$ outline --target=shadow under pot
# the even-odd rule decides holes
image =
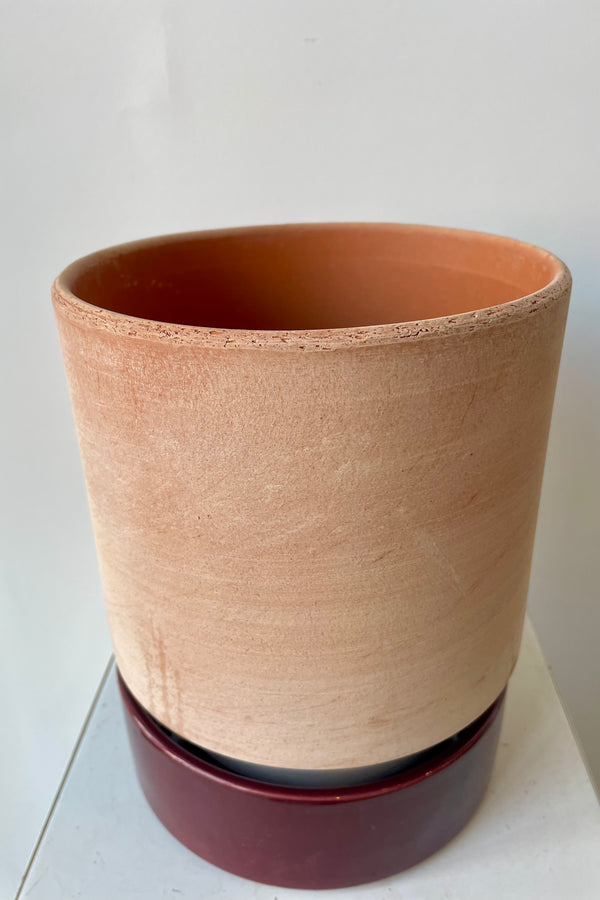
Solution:
[[[570,289],[567,267],[547,251],[508,238],[443,228],[379,224],[318,224],[243,228],[154,238],[101,251],[72,264],[54,281],[53,298],[82,456],[116,660],[126,689],[169,746],[179,748],[184,769],[194,759],[226,779],[280,791],[368,791],[419,770],[423,756],[479,721],[499,701],[516,661],[522,629],[543,467]],[[284,862],[271,883],[289,884]],[[443,771],[458,763],[451,754]]]

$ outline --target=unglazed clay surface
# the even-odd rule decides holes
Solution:
[[[138,700],[169,729],[212,751],[263,765],[304,768],[339,768],[380,763],[422,750],[458,731],[488,708],[505,686],[518,655],[545,452],[570,288],[569,271],[553,256],[527,244],[477,233],[414,226],[324,225],[244,229],[158,239],[101,252],[71,266],[55,281],[53,295],[86,477],[114,647],[120,671]]]

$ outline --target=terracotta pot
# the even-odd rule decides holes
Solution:
[[[115,653],[121,673],[134,696],[162,725],[213,753],[263,766],[323,770],[379,765],[429,748],[473,722],[500,696],[515,664],[521,635],[542,473],[570,287],[569,271],[555,256],[533,246],[493,235],[418,226],[346,224],[248,228],[156,238],[102,251],[70,265],[54,283],[53,296],[84,465]]]

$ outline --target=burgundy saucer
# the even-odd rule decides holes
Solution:
[[[345,887],[377,880],[397,873],[422,860],[446,844],[463,827],[477,809],[488,784],[498,742],[504,698],[504,692],[484,714],[452,738],[420,756],[417,763],[395,775],[371,783],[341,788],[312,789],[273,785],[237,775],[194,754],[178,744],[139,705],[119,675],[119,682],[138,778],[148,802],[163,825],[188,848],[211,863],[240,876],[272,885],[308,889]]]

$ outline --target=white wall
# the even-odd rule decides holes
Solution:
[[[600,774],[599,564],[600,354],[599,194],[600,120],[598,109],[600,7],[592,0],[482,2],[478,0],[386,0],[163,0],[29,0],[4,3],[0,33],[1,105],[2,388],[0,666],[3,687],[0,703],[0,896],[14,893],[110,650],[82,479],[59,351],[48,298],[51,279],[71,259],[104,245],[156,233],[245,223],[312,220],[393,220],[446,224],[504,233],[544,245],[572,267],[575,286],[548,461],[530,601],[532,614],[557,682],[597,778]]]

